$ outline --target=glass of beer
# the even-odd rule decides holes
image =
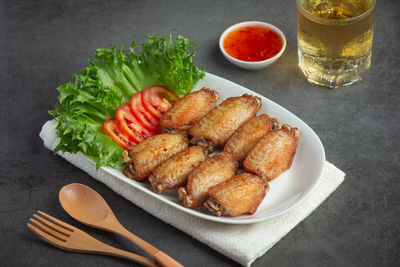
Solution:
[[[373,36],[373,24],[374,18],[375,0],[296,0],[298,17],[298,47],[299,67],[309,82],[332,88],[336,88],[355,83],[361,80],[370,67],[371,61],[371,52]]]

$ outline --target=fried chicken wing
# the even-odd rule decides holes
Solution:
[[[297,128],[292,128],[286,124],[282,126],[282,128],[271,132],[261,139],[246,157],[243,163],[244,169],[247,171],[258,175],[269,181],[275,178],[285,171],[290,168],[296,151],[298,139],[300,134]]]
[[[258,141],[275,127],[279,124],[276,119],[271,119],[267,114],[263,114],[256,117],[250,119],[245,123],[233,134],[224,147],[224,151],[230,152],[238,162],[242,162],[246,156],[256,144]]]
[[[158,193],[162,193],[166,189],[171,189],[180,187],[185,185],[187,181],[187,177],[190,171],[207,158],[208,154],[206,150],[200,146],[192,146],[176,154],[170,158],[162,164],[155,168],[152,174],[148,178],[152,186],[154,192]]]
[[[124,151],[123,159],[126,164],[124,172],[129,178],[136,180],[142,180],[148,177],[156,167],[166,161],[170,157],[179,152],[187,148],[189,142],[186,133],[167,133],[150,137],[140,143],[130,152]]]
[[[202,89],[191,93],[187,94],[163,115],[160,121],[160,125],[164,133],[165,132],[171,132],[184,131],[189,129],[191,125],[195,124],[199,120],[203,117],[213,108],[214,108],[219,98],[219,94],[215,90],[211,90],[208,88],[203,87]]]
[[[206,115],[189,129],[189,134],[193,137],[191,141],[192,143],[201,145],[207,147],[211,152],[217,146],[223,146],[234,132],[244,123],[249,119],[255,116],[255,115],[261,106],[261,98],[246,94],[245,94],[243,96],[237,97],[230,97],[214,108]]]
[[[194,169],[189,173],[186,188],[182,187],[179,188],[179,199],[183,202],[185,207],[198,206],[202,206],[204,201],[208,198],[208,189],[213,186],[228,179],[234,175],[237,168],[237,164],[232,155],[227,152],[220,152],[200,163],[198,167]]]
[[[268,184],[259,176],[248,173],[244,173],[234,176],[227,180],[210,188],[208,192],[210,197],[204,202],[204,206],[208,208],[211,212],[217,216],[225,215],[232,216],[237,216],[243,214],[254,214],[264,198],[269,188]]]

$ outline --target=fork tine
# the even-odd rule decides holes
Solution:
[[[30,223],[31,221],[32,225],[46,233],[53,236],[54,237],[61,240],[62,241],[66,242],[66,238],[70,237],[63,233],[61,233],[55,229],[54,229],[45,223],[42,223],[32,218],[30,218]]]
[[[47,219],[55,224],[60,226],[72,232],[74,231],[74,227],[53,217],[41,211],[37,210],[37,214],[38,213],[43,217]]]
[[[44,224],[44,226],[53,230],[65,236],[70,236],[70,231],[56,224],[51,221],[41,217],[36,214],[33,214],[33,217],[39,221]]]
[[[55,246],[60,248],[65,249],[65,242],[60,240],[45,232],[40,229],[29,223],[27,223],[28,228],[36,235],[43,240]]]

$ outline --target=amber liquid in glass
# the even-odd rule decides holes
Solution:
[[[299,67],[310,82],[329,87],[335,88],[354,83],[361,80],[363,76],[369,69],[371,62],[371,52],[373,36],[373,21],[375,0],[297,0],[298,18],[298,43]]]

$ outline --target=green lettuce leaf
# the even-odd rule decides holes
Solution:
[[[118,145],[104,132],[103,125],[105,120],[114,117],[116,109],[122,105],[128,103],[133,94],[153,84],[160,84],[168,87],[181,97],[190,92],[197,81],[205,75],[204,66],[199,69],[195,66],[192,58],[195,54],[189,51],[195,43],[179,35],[174,41],[171,34],[168,38],[160,38],[156,36],[148,36],[147,41],[138,53],[135,53],[135,42],[129,48],[129,53],[125,53],[123,45],[119,50],[114,44],[107,48],[96,49],[93,60],[89,60],[89,65],[79,73],[73,75],[73,81],[61,85],[56,89],[60,92],[54,110],[48,111],[58,121],[57,134],[60,138],[60,144],[55,148],[55,153],[59,151],[75,153],[81,151],[97,162],[97,167],[104,166],[113,166],[121,164],[122,154],[123,149]]]

